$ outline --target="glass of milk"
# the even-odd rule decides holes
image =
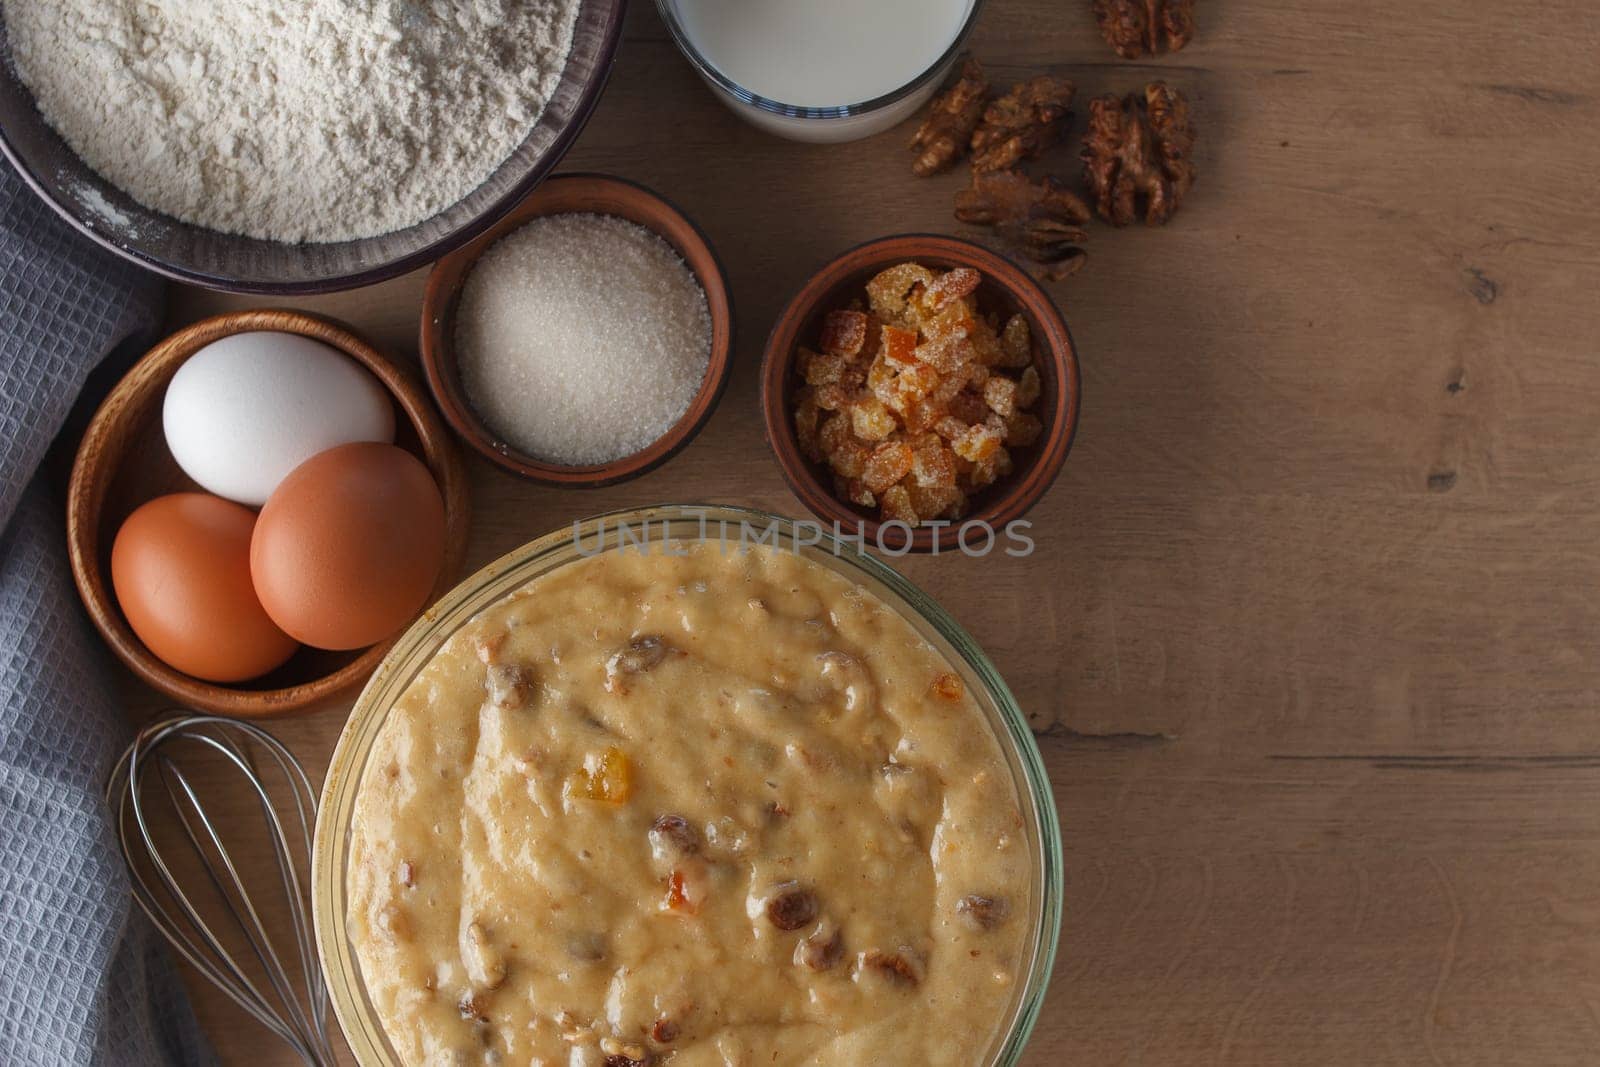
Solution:
[[[656,0],[660,14],[681,50],[724,103],[752,124],[793,140],[840,143],[883,131],[911,116],[932,96],[946,76],[978,16],[984,0]]]

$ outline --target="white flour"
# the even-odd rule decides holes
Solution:
[[[454,204],[482,183],[527,136],[558,83],[571,43],[579,0],[0,0],[15,66],[46,118],[88,165],[149,208],[210,228],[281,241],[333,241],[378,235],[415,224]]]

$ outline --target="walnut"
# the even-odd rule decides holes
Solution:
[[[1193,7],[1195,0],[1093,0],[1093,11],[1103,37],[1118,55],[1128,60],[1159,53],[1163,40],[1170,51],[1180,51],[1193,37],[1195,30]]]
[[[1082,152],[1086,182],[1093,196],[1098,215],[1117,226],[1125,226],[1138,216],[1138,197],[1145,201],[1144,218],[1150,224],[1165,223],[1180,205],[1196,177],[1191,156],[1195,137],[1185,96],[1161,82],[1151,82],[1141,94],[1133,93],[1121,100],[1108,94],[1090,101],[1090,118]]]
[[[969,57],[964,62],[960,75],[955,84],[935,98],[925,119],[909,146],[919,153],[912,167],[914,175],[930,176],[950,169],[964,154],[983,113],[985,104],[990,94],[990,84],[979,63]]]
[[[1082,227],[1093,214],[1087,204],[1053,176],[1034,182],[1018,171],[1011,170],[989,173],[974,173],[971,185],[956,195],[955,216],[964,223],[993,228],[1001,237],[1035,262],[1058,265],[1052,276],[1060,278],[1081,268],[1085,255],[1081,245],[1087,235]]]
[[[1023,160],[1035,157],[1060,139],[1070,116],[1069,109],[1074,93],[1074,84],[1065,79],[1044,75],[1013,85],[1012,90],[989,105],[971,139],[972,165],[975,171],[1008,170]]]

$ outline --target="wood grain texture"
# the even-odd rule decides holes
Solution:
[[[901,569],[936,593],[987,647],[1036,721],[1064,819],[1069,882],[1063,950],[1029,1064],[1591,1063],[1600,1040],[1600,540],[1600,219],[1594,212],[1600,9],[1582,0],[1530,5],[1222,0],[1202,5],[1195,44],[1147,64],[1117,61],[1096,34],[1085,0],[991,0],[972,47],[1001,80],[1047,70],[1073,77],[1083,94],[1127,90],[1158,74],[1193,97],[1199,131],[1200,184],[1166,230],[1092,228],[1086,270],[1055,287],[1084,358],[1082,431],[1057,485],[1033,513],[1039,549],[1031,560],[908,559]],[[658,189],[703,225],[727,266],[739,314],[735,377],[697,443],[655,474],[590,495],[539,489],[474,462],[473,563],[595,510],[674,499],[729,501],[799,514],[762,442],[756,391],[761,340],[783,301],[822,262],[858,241],[901,230],[946,229],[958,175],[911,181],[906,129],[845,147],[788,145],[741,125],[703,90],[645,2],[635,4],[609,91],[567,166],[620,173]],[[412,351],[422,278],[418,276],[309,305],[357,322],[383,344]],[[260,1031],[215,996],[200,995],[205,1019],[230,1063],[288,1063]],[[341,721],[334,713],[284,724],[281,733],[319,773]],[[179,323],[236,302],[188,293],[175,310]],[[1073,175],[1076,138],[1051,158]],[[130,685],[140,714],[159,703]]]

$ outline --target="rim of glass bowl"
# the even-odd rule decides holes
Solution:
[[[656,0],[656,8],[678,48],[702,76],[742,103],[772,114],[793,118],[816,120],[838,119],[864,114],[890,106],[925,87],[930,80],[942,79],[948,65],[961,51],[988,0],[972,0],[972,6],[951,44],[937,59],[912,80],[894,90],[862,102],[838,106],[816,107],[787,104],[764,97],[740,85],[725,75],[692,44],[674,8],[675,0]]]
[[[588,540],[608,537],[625,523],[637,529],[649,523],[656,539],[711,540],[717,533],[746,523],[758,531],[776,528],[779,547],[799,544],[798,522],[762,511],[723,505],[661,505],[603,513],[549,534],[508,553],[460,583],[405,632],[363,689],[339,738],[322,789],[312,857],[313,907],[317,948],[335,1012],[357,1061],[367,1067],[400,1064],[369,999],[345,929],[345,876],[354,803],[372,746],[395,700],[448,637],[485,608],[535,578],[597,551]],[[1018,1063],[1039,1015],[1056,955],[1063,905],[1063,857],[1058,818],[1047,774],[1025,716],[1000,675],[969,634],[931,598],[891,568],[852,545],[822,532],[820,541],[800,549],[806,557],[866,586],[962,672],[999,739],[1022,802],[1034,817],[1026,823],[1039,881],[1034,910],[1036,925],[1024,982],[986,1064],[1007,1067]],[[815,524],[805,524],[807,542],[817,531]]]

